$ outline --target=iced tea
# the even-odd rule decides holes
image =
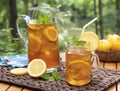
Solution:
[[[78,46],[70,46],[67,51],[66,54],[66,80],[69,84],[78,86],[83,85],[84,85],[90,82],[91,76],[91,52],[86,51],[85,48]]]
[[[54,68],[58,67],[60,63],[59,62],[59,48],[58,43],[57,30],[55,24],[47,25],[48,24],[44,25],[46,24],[28,24],[28,33],[29,31],[28,36],[28,50],[29,62],[34,59],[38,58],[39,59],[43,59],[47,65],[48,70],[50,68]]]

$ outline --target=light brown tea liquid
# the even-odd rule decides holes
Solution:
[[[56,27],[53,23],[53,25],[49,25],[35,24],[28,24],[28,49],[29,63],[32,60],[37,58],[38,59],[42,59],[44,60],[46,64],[48,69],[50,68],[54,68],[58,67],[60,63],[59,60],[59,52],[58,39],[57,35],[58,35]]]
[[[87,51],[85,51],[85,49],[81,47],[79,48],[75,48],[69,49],[66,53],[66,80],[69,84],[73,85],[78,86],[84,85],[90,82],[91,78],[91,53]]]

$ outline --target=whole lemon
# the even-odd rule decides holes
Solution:
[[[111,35],[110,33],[107,37],[107,39],[111,44],[111,45],[116,41],[119,36],[120,35],[115,34]]]
[[[99,42],[97,50],[103,51],[107,51],[110,50],[111,46],[110,42],[109,41],[105,39],[101,39],[100,41],[99,39]]]
[[[115,50],[115,51],[119,50],[120,52],[120,37],[119,37],[115,40],[117,41],[114,41],[111,47],[111,50]]]

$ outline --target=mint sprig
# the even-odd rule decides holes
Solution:
[[[41,13],[38,15],[37,24],[50,24],[51,22],[51,16],[49,14],[45,14]]]
[[[61,79],[61,75],[55,70],[51,73],[45,73],[40,77],[44,79],[44,80],[48,80],[49,82],[53,82]]]
[[[80,45],[81,46],[85,45],[86,41],[81,41],[83,40],[78,41],[78,38],[74,36],[73,35],[72,42],[72,43],[79,46]]]
[[[52,73],[52,75],[55,79],[56,80],[62,79],[61,78],[61,76],[55,69]]]
[[[50,76],[50,74],[46,73],[45,73],[40,77],[46,80],[48,80]]]

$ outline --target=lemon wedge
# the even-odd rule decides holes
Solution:
[[[78,40],[78,41],[82,41],[80,40],[84,41],[88,42],[85,44],[85,48],[90,51],[95,51],[97,49],[99,41],[99,39],[96,33],[88,31],[87,32],[83,32],[80,36]]]

